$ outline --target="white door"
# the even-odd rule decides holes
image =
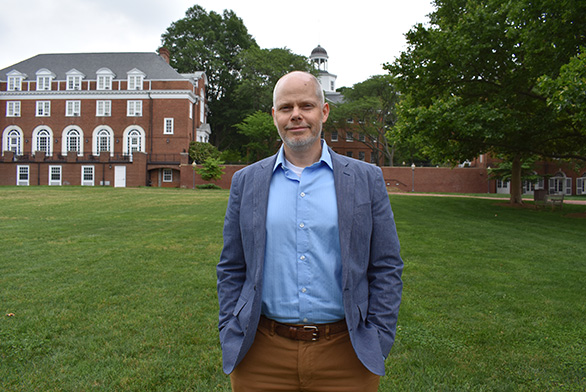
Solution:
[[[115,166],[115,170],[114,187],[126,187],[126,166]]]

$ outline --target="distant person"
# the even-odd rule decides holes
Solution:
[[[223,370],[230,375],[233,391],[345,391],[362,392],[377,391],[380,376],[385,374],[384,360],[393,345],[402,290],[401,276],[403,265],[392,211],[380,168],[334,153],[319,136],[330,113],[318,80],[309,73],[293,72],[281,77],[274,89],[272,116],[283,143],[277,154],[238,171],[233,178],[224,226],[224,245],[217,268],[219,307],[219,327],[223,356]]]

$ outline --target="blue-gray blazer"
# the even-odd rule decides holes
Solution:
[[[381,170],[376,166],[337,154],[329,149],[332,159],[337,200],[341,251],[343,300],[346,320],[353,348],[364,366],[374,374],[385,375],[384,359],[389,353],[394,341],[402,289],[401,277],[403,266],[395,224]],[[217,268],[217,285],[219,304],[219,332],[223,355],[223,371],[228,374],[238,365],[252,345],[261,314],[261,305],[266,233],[265,227],[269,187],[276,155],[251,165],[235,173],[233,177],[223,231],[224,245]]]

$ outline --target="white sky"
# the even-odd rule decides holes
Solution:
[[[38,54],[51,53],[105,52],[155,52],[161,43],[161,36],[172,23],[184,17],[186,9],[197,3],[206,10],[221,13],[225,9],[231,9],[240,17],[261,48],[289,48],[294,53],[306,56],[319,44],[327,50],[329,57],[329,72],[338,76],[336,87],[350,86],[365,80],[372,75],[383,74],[382,63],[393,61],[406,47],[404,35],[415,24],[428,22],[427,15],[432,11],[431,0],[359,0],[354,2],[327,0],[308,2],[294,2],[274,0],[13,0],[0,0],[0,70]]]

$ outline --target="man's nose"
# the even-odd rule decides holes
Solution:
[[[294,120],[299,120],[301,117],[301,112],[299,107],[298,106],[294,106],[291,115],[291,120],[296,121]]]

